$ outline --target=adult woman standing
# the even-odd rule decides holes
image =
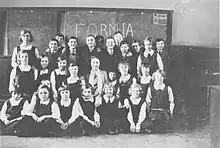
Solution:
[[[39,66],[39,62],[38,60],[40,56],[39,55],[39,51],[36,47],[32,45],[33,37],[33,36],[30,30],[25,29],[21,31],[20,34],[19,41],[20,39],[21,44],[14,49],[11,61],[11,65],[13,68],[17,67],[20,63],[20,57],[19,52],[25,50],[27,51],[29,59],[29,65],[36,68]]]

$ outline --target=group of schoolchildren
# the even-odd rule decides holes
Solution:
[[[173,114],[174,104],[174,99],[171,87],[164,83],[166,67],[164,60],[167,55],[164,51],[164,39],[158,39],[154,41],[152,37],[146,37],[143,47],[140,41],[134,40],[131,47],[129,43],[123,37],[121,32],[115,32],[114,37],[109,37],[105,40],[103,36],[99,35],[95,36],[89,34],[86,38],[86,45],[81,47],[79,46],[77,38],[73,36],[69,37],[67,43],[64,42],[64,36],[59,33],[49,42],[49,48],[40,54],[38,48],[32,45],[33,37],[30,31],[25,29],[21,31],[20,36],[21,44],[15,48],[12,56],[11,65],[13,68],[10,75],[9,90],[11,97],[2,105],[0,121],[1,127],[0,131],[2,135],[15,135],[21,137],[26,137],[39,136],[43,137],[54,136],[87,136],[101,134],[140,133],[149,133],[165,132],[169,130],[170,126],[169,122]]]

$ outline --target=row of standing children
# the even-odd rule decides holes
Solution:
[[[151,113],[152,115],[151,107],[148,105],[154,97],[148,96],[147,96],[149,89],[150,89],[150,93],[153,89],[148,88],[149,83],[151,80],[150,71],[152,64],[148,61],[142,62],[141,66],[142,76],[138,79],[141,85],[142,85],[141,89],[137,87],[139,90],[137,91],[143,90],[144,92],[145,93],[140,93],[140,95],[142,99],[140,100],[147,100],[148,97],[148,102],[144,101],[137,101],[136,103],[138,104],[131,106],[133,105],[128,105],[136,102],[134,101],[130,101],[133,99],[129,99],[130,95],[127,90],[131,87],[132,81],[132,77],[129,73],[130,65],[131,65],[128,61],[126,62],[122,62],[118,65],[120,73],[120,77],[117,84],[116,78],[117,72],[114,71],[116,70],[110,69],[108,70],[109,78],[109,82],[114,85],[114,89],[119,88],[115,90],[120,90],[113,93],[117,101],[118,100],[119,100],[118,109],[119,107],[118,114],[120,118],[119,119],[112,122],[107,122],[109,121],[105,119],[105,116],[109,116],[108,113],[109,111],[102,110],[110,107],[101,107],[100,104],[104,104],[102,103],[97,103],[99,104],[98,108],[96,103],[95,103],[96,105],[95,109],[97,109],[96,114],[93,115],[97,115],[97,113],[101,115],[101,120],[100,120],[96,122],[92,122],[89,120],[85,120],[88,122],[81,122],[82,118],[80,118],[79,122],[80,127],[82,127],[85,125],[94,125],[91,127],[99,127],[101,124],[101,129],[107,130],[110,133],[117,133],[120,131],[124,131],[123,127],[129,127],[130,124],[130,130],[139,132],[142,124],[140,124],[139,120],[137,121],[137,111],[138,113],[141,109],[141,117],[140,121],[145,120],[147,115],[152,118],[152,122],[158,118],[164,118],[164,115],[166,115],[166,122],[170,111],[171,115],[172,113],[173,107],[171,109],[162,107],[162,110],[159,105],[159,111],[155,112],[157,114],[153,113],[154,117],[152,117]],[[27,76],[25,70],[30,71],[31,68],[28,56],[31,55],[30,53],[20,52],[20,64],[14,69],[14,73],[12,70],[10,81],[14,81],[9,84],[11,84],[9,88],[10,92],[15,92],[17,84],[21,87],[24,92],[23,98],[30,98],[30,97],[36,89],[26,84],[34,84],[32,83],[31,83],[31,79],[35,84],[37,79],[37,84],[44,83],[50,83],[51,82],[52,93],[50,93],[50,98],[54,98],[58,102],[58,106],[62,99],[61,94],[59,97],[58,88],[63,85],[61,84],[64,83],[70,87],[72,88],[70,90],[69,88],[71,99],[72,104],[78,104],[76,103],[80,101],[76,101],[77,99],[81,97],[80,91],[81,87],[82,84],[80,84],[81,82],[80,78],[78,76],[78,70],[80,70],[80,64],[75,64],[73,63],[77,63],[73,57],[73,61],[70,60],[71,58],[66,59],[58,56],[58,69],[56,69],[50,74],[52,75],[47,74],[52,70],[46,69],[52,65],[48,66],[50,60],[50,64],[53,63],[48,56],[43,56],[41,57],[41,61],[40,63],[42,67],[42,69],[38,71],[37,70],[33,68],[32,71],[32,80],[29,74]],[[167,99],[165,102],[167,105],[167,102],[172,102],[171,106],[174,106],[173,101],[172,91],[170,87],[168,87],[169,89],[168,88],[163,86],[158,88],[162,88],[161,90],[167,90],[164,92],[159,91],[160,89],[155,89],[156,91],[157,90],[155,94],[154,92],[153,95],[157,95],[156,100],[159,98],[161,99],[159,93],[164,93],[165,99]],[[95,100],[100,100],[100,99],[97,98],[102,98],[101,100],[106,100],[104,96],[106,96],[105,93],[103,95],[99,94],[96,98],[92,99],[87,99],[91,101],[89,102],[98,102]],[[43,118],[38,119],[41,121],[43,120],[47,123],[52,123],[50,124],[54,126],[48,126],[51,127],[57,127],[55,126],[60,124],[56,124],[55,120],[51,120],[49,121],[43,119],[47,118],[47,116],[42,119]],[[107,41],[107,46],[113,44],[114,42],[113,38],[108,38]],[[70,123],[65,123],[65,124],[61,122],[62,124],[62,129],[66,129],[69,124]],[[103,123],[111,123],[113,124],[109,124],[110,128],[103,128]],[[26,114],[24,119],[22,117],[22,121],[26,121],[23,123],[29,123],[30,117],[27,121]],[[57,41],[53,42],[53,40],[51,40],[50,45],[51,49],[53,49],[52,43],[54,43],[56,47],[56,45]],[[101,68],[101,60],[102,56],[100,56],[100,61],[98,57],[94,59],[98,59],[99,63],[98,67],[100,66]],[[65,68],[68,62],[69,64],[69,72],[66,71]],[[154,104],[157,111],[158,101],[154,102]],[[148,112],[144,115],[143,110],[147,110],[144,108],[148,108]],[[91,133],[83,130],[84,132],[81,131],[82,134]],[[170,110],[169,112],[165,114],[164,112],[166,112],[163,110]],[[32,100],[29,99],[30,104],[34,104],[32,103],[33,97]],[[30,34],[30,32],[27,32],[22,35]],[[128,46],[128,44],[122,44],[124,43],[120,44],[123,46],[123,45]],[[91,38],[86,38],[92,40],[91,36],[87,36]],[[136,113],[136,115],[132,114],[132,111]],[[133,120],[134,115],[135,116],[135,123]],[[49,111],[51,114],[53,109],[52,109]],[[160,103],[164,104],[163,100],[162,103],[160,99]],[[139,59],[137,63],[141,61],[139,57]],[[139,103],[144,104],[138,106]],[[108,101],[111,102],[115,102],[113,99],[112,101]],[[24,124],[19,124],[19,126],[22,125],[26,125]],[[140,70],[138,66],[137,71]],[[83,109],[85,109],[89,108],[87,105],[87,107]],[[151,131],[152,130],[148,130],[146,127],[147,131]],[[77,55],[75,59],[76,61],[77,59]],[[92,61],[90,66],[92,67]],[[20,74],[19,71],[19,67],[22,71],[20,69]],[[105,102],[103,101],[98,101],[99,102]],[[58,128],[52,128],[55,129],[60,129]],[[4,109],[8,107],[3,107]],[[37,96],[40,98],[40,95]],[[56,114],[60,114],[58,113],[53,113]],[[73,127],[77,127],[75,126],[70,126]],[[44,128],[47,129],[51,129],[49,128]],[[113,43],[111,42],[113,39]],[[33,57],[31,60],[33,61]],[[46,110],[48,111],[48,107]],[[20,122],[18,123],[22,123],[24,122]],[[77,129],[79,128],[75,128],[73,129]],[[67,114],[66,112],[64,115]],[[35,117],[34,115],[33,120]],[[51,105],[55,103],[50,104]],[[82,115],[82,113],[79,114]],[[37,118],[36,121],[38,121]],[[127,48],[126,46],[125,49]],[[35,50],[36,52],[36,47]],[[80,57],[79,60],[80,62]],[[117,68],[117,63],[116,66]],[[27,82],[29,83],[24,83]],[[167,93],[168,95],[165,94]],[[41,99],[36,99],[39,100]],[[82,100],[84,99],[79,99]],[[55,106],[57,105],[52,105]],[[50,107],[53,108],[55,107]],[[76,109],[79,110],[81,109]],[[160,115],[163,114],[162,116]],[[128,121],[130,122],[125,122]],[[102,124],[99,123],[101,122]],[[68,128],[71,129],[73,128]],[[69,132],[72,133],[74,132]]]

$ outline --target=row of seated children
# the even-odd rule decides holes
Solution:
[[[37,92],[33,95],[30,104],[25,98],[24,100],[22,89],[18,86],[16,86],[11,98],[4,103],[1,112],[1,134],[10,134],[24,137],[35,136],[41,136],[45,137],[50,136],[74,136],[104,134],[115,134],[133,132],[140,133],[163,132],[169,128],[169,121],[173,114],[174,104],[174,100],[172,90],[170,86],[166,86],[163,82],[165,76],[163,71],[159,70],[153,74],[153,83],[148,87],[146,98],[142,96],[142,88],[134,79],[128,90],[129,94],[123,101],[115,95],[114,90],[115,89],[112,83],[106,83],[104,86],[102,95],[95,98],[93,97],[94,89],[90,84],[86,83],[82,84],[82,93],[74,102],[71,98],[70,90],[68,86],[61,86],[59,89],[59,98],[57,102],[54,101],[51,91],[51,88],[45,84],[39,85]]]

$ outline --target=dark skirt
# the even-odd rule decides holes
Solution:
[[[55,119],[51,118],[47,118],[42,121],[39,123],[34,120],[31,116],[24,116],[24,117],[19,123],[18,129],[17,136],[22,137],[46,137],[57,136],[57,135],[60,130],[59,122],[58,124]]]
[[[17,128],[17,126],[19,122],[20,121],[14,121],[14,122],[7,124],[9,125],[5,125],[5,123],[4,123],[0,120],[0,135],[14,135],[15,132]]]
[[[141,125],[141,127],[143,130],[147,129],[152,131],[154,133],[160,133],[167,132],[171,127],[170,123],[171,117],[171,116],[168,110],[160,111],[151,110],[148,117]]]

